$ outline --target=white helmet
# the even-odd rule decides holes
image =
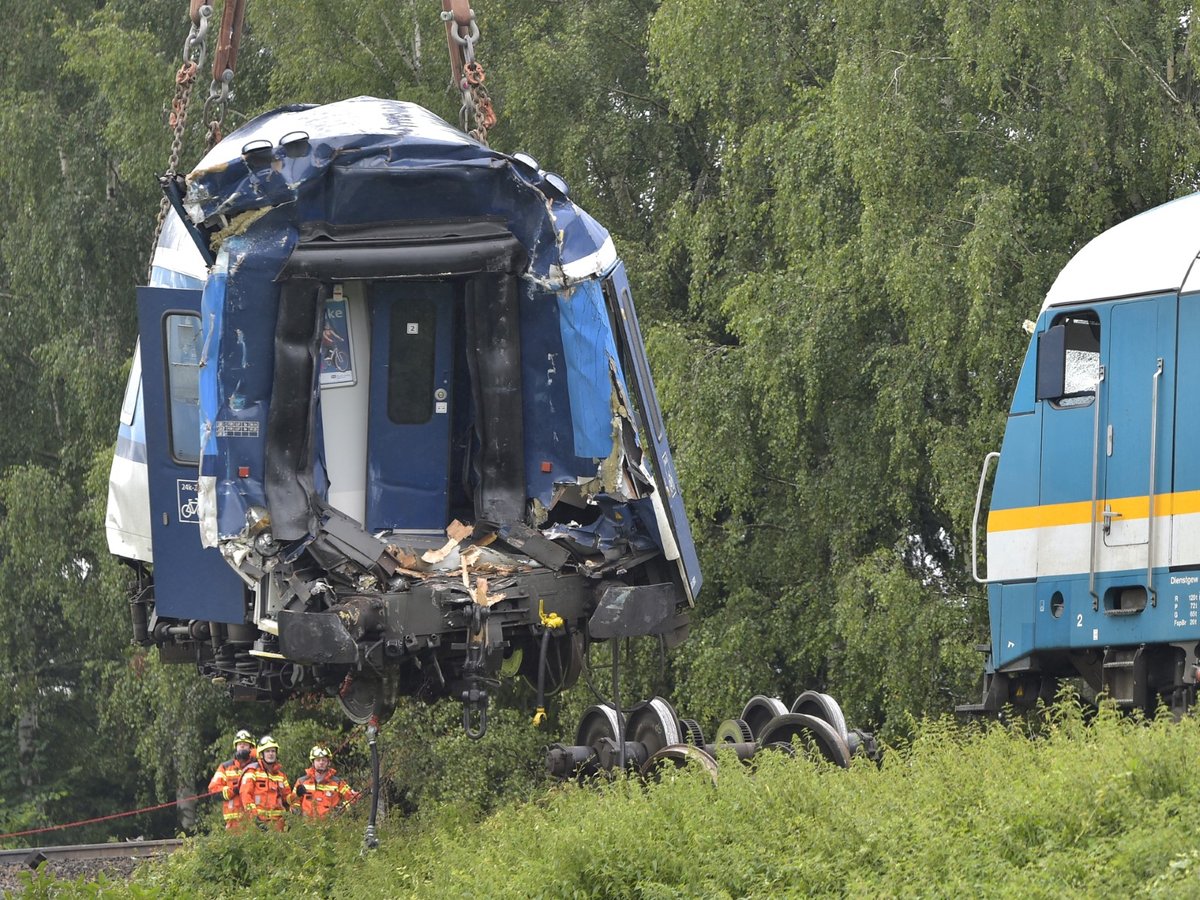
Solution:
[[[272,749],[279,750],[279,746],[275,741],[273,737],[269,735],[264,735],[260,740],[257,748],[260,755],[268,749]]]

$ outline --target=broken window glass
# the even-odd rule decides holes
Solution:
[[[1066,325],[1066,345],[1064,365],[1064,393],[1057,403],[1059,407],[1075,407],[1091,404],[1099,380],[1100,358],[1099,322],[1092,313],[1080,316],[1065,318],[1062,323]]]

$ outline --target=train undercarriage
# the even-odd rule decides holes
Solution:
[[[294,562],[283,561],[268,531],[240,561],[243,570],[262,568],[257,587],[245,589],[246,625],[162,618],[154,610],[152,578],[142,566],[131,604],[135,643],[157,646],[164,661],[194,663],[204,677],[225,688],[234,699],[282,701],[299,694],[333,695],[349,718],[358,723],[387,721],[401,695],[429,701],[450,697],[464,702],[463,724],[474,738],[486,731],[488,699],[503,677],[522,677],[546,694],[571,687],[577,679],[590,641],[655,634],[672,648],[687,636],[689,607],[675,583],[659,573],[662,558],[577,565],[573,554],[529,528],[452,525],[441,547],[399,546],[369,535],[334,509],[324,509],[318,536]]]
[[[1088,699],[1105,698],[1121,710],[1153,716],[1161,706],[1177,719],[1195,707],[1200,664],[1195,641],[1160,644],[1035,652],[994,671],[989,665],[984,677],[981,702],[957,707],[959,714],[997,715],[1007,708],[1023,711],[1033,710],[1040,701],[1045,704],[1053,703],[1063,684],[1072,681],[1082,682]],[[982,644],[978,649],[990,658],[991,646]]]

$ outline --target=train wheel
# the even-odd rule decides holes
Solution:
[[[592,749],[592,755],[577,768],[577,776],[584,778],[597,774],[602,767],[600,761],[602,752],[615,746],[617,734],[617,720],[614,708],[607,704],[592,706],[585,710],[576,731],[575,745]]]
[[[684,743],[697,747],[703,748],[706,743],[704,734],[697,720],[684,718],[679,720],[684,741]]]
[[[683,743],[683,731],[678,717],[670,703],[661,697],[657,697],[633,707],[627,719],[626,742],[641,743],[645,750],[647,759],[666,746]]]
[[[748,723],[740,718],[733,718],[721,722],[716,733],[715,740],[718,745],[724,743],[750,743],[754,741],[754,735]]]
[[[700,765],[716,787],[718,770],[717,764],[711,755],[699,747],[688,744],[674,744],[661,748],[648,758],[639,771],[644,781],[659,782],[664,771],[686,768],[690,764]]]
[[[843,739],[848,745],[849,734],[843,712],[838,704],[830,695],[809,690],[802,693],[793,704],[790,711],[794,713],[812,715],[828,723]]]
[[[789,713],[774,718],[764,726],[758,737],[761,746],[766,747],[779,743],[791,743],[794,738],[799,738],[802,747],[813,746],[824,759],[842,768],[850,768],[850,751],[844,739],[824,720],[805,714]]]
[[[584,657],[583,635],[577,631],[566,635],[552,635],[548,647],[544,688],[547,697],[556,695],[562,691],[570,689],[578,680],[582,670]],[[534,689],[537,685],[540,656],[539,648],[535,644],[526,649],[519,663],[517,671]]]
[[[338,703],[346,716],[357,724],[368,724],[373,717],[380,724],[389,720],[395,710],[396,702],[396,684],[394,679],[360,676],[344,683],[336,696]]]
[[[594,747],[602,739],[615,740],[617,735],[617,723],[615,710],[608,704],[592,706],[585,710],[578,725],[575,740],[577,745]]]
[[[764,695],[755,695],[748,701],[739,718],[747,723],[754,738],[758,738],[761,730],[771,719],[788,713],[788,709],[778,698],[768,697]]]

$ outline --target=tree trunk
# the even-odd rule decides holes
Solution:
[[[177,804],[178,822],[180,830],[186,833],[195,833],[197,820],[197,802],[195,795],[194,785],[181,785],[177,786]]]
[[[39,783],[38,772],[36,764],[36,741],[38,725],[38,718],[36,706],[28,705],[22,708],[18,718],[17,733],[18,744],[17,748],[19,776],[23,794],[27,797],[32,797]]]

